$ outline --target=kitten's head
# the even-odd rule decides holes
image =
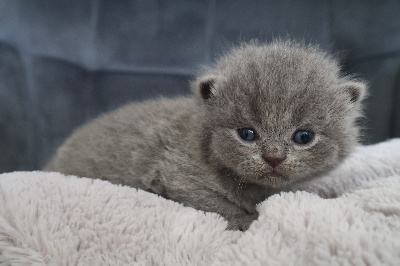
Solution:
[[[242,182],[259,184],[272,187],[279,187],[302,179],[315,177],[335,167],[349,154],[357,142],[360,130],[354,121],[360,116],[361,102],[366,93],[365,84],[341,74],[337,61],[313,47],[287,42],[275,42],[267,46],[253,43],[236,48],[217,62],[216,66],[197,79],[193,85],[201,112],[202,137],[201,142],[204,158],[218,170]]]

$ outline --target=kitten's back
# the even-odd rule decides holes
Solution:
[[[107,179],[114,183],[120,183],[140,188],[144,185],[138,183],[133,179],[134,184],[129,184],[125,176],[144,176],[153,163],[157,161],[168,143],[173,143],[177,147],[177,140],[185,138],[185,132],[190,125],[190,118],[193,114],[195,107],[192,99],[182,97],[174,99],[161,99],[148,101],[141,103],[132,103],[114,111],[103,115],[76,130],[63,144],[44,170],[61,172],[67,174],[95,178]]]

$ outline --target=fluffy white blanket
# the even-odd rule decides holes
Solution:
[[[45,172],[17,172],[0,175],[0,263],[15,265],[120,265],[127,264],[154,265],[382,265],[400,265],[400,140],[393,140],[376,145],[361,147],[338,169],[311,186],[306,187],[310,192],[286,192],[271,197],[258,206],[260,215],[247,232],[225,231],[227,223],[217,214],[201,212],[143,191],[116,185],[103,181]],[[316,194],[326,197],[339,197],[326,199]]]

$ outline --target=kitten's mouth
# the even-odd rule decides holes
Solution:
[[[286,176],[281,172],[275,171],[273,171],[269,173],[268,176],[269,177],[273,177],[274,179],[278,178],[283,180],[287,180],[288,179],[287,176]]]
[[[259,178],[260,181],[265,184],[272,187],[279,187],[289,182],[289,178],[290,179],[285,172],[278,167],[278,168],[273,168],[262,176],[262,177]]]
[[[281,169],[278,167],[274,167],[276,168],[270,168],[272,169],[268,171],[267,174],[267,175],[280,176],[281,176],[281,177],[286,179],[285,172]]]

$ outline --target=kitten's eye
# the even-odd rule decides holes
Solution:
[[[306,130],[299,130],[295,132],[293,139],[294,142],[298,144],[303,145],[309,143],[312,139],[314,135],[314,133],[310,131]]]
[[[255,138],[255,131],[253,129],[247,128],[240,128],[242,129],[238,129],[238,133],[241,138],[246,141],[253,141]]]

